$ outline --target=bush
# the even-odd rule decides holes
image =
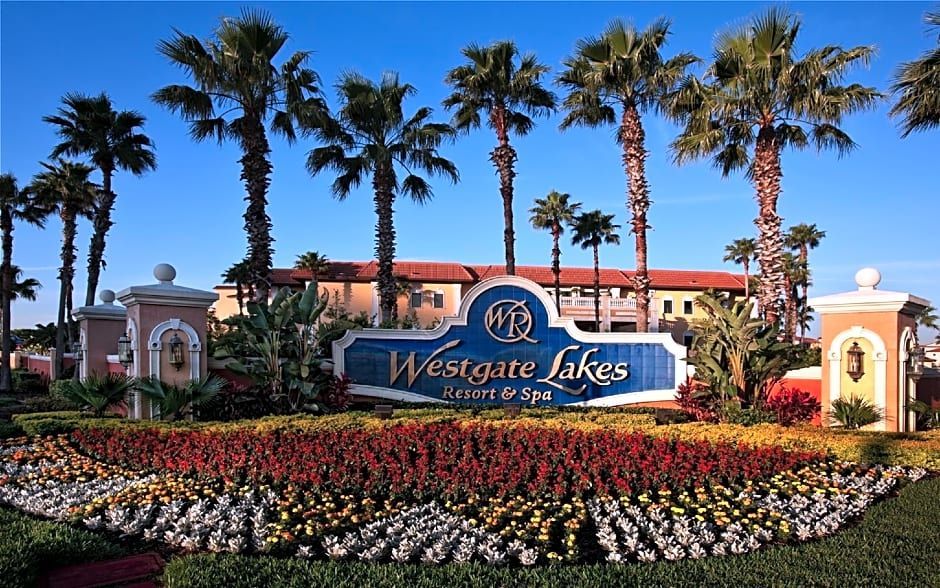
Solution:
[[[810,393],[793,388],[782,386],[780,390],[774,393],[765,405],[767,409],[775,413],[777,423],[786,426],[812,421],[820,412],[821,406],[818,400]]]
[[[830,403],[829,417],[831,421],[846,429],[858,429],[877,422],[883,418],[883,411],[864,398],[853,396],[846,399],[841,397],[834,400]]]
[[[229,382],[226,386],[220,391],[211,404],[201,407],[199,411],[199,420],[210,421],[232,421],[246,419],[253,419],[280,413],[278,405],[271,400],[270,390],[254,385],[247,386]]]
[[[25,434],[22,428],[16,423],[8,421],[0,421],[0,439],[4,439],[22,436]]]
[[[29,396],[47,394],[49,390],[49,383],[48,378],[41,374],[22,369],[12,370],[13,389],[14,393],[21,396]]]
[[[102,416],[107,410],[124,404],[126,395],[134,386],[135,380],[123,374],[109,373],[105,375],[93,374],[82,380],[73,380],[63,387],[61,392],[65,398],[79,405],[92,411],[95,416]]]
[[[58,397],[50,395],[45,395],[29,397],[23,399],[22,404],[26,412],[54,412],[61,411],[78,410],[80,407],[73,402],[63,397]]]
[[[755,407],[741,408],[735,404],[729,403],[722,407],[719,413],[719,417],[722,422],[736,425],[751,426],[762,424],[770,424],[776,422],[776,414],[772,411],[760,409]]]
[[[62,411],[60,412],[36,413],[17,414],[12,417],[14,423],[21,428],[26,435],[52,435],[70,433],[78,428],[82,420],[81,412],[74,411]]]

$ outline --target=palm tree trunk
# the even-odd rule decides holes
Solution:
[[[560,303],[560,248],[559,244],[561,229],[559,222],[554,222],[552,228],[553,243],[552,256],[552,270],[554,278],[555,304],[559,316],[561,316]]]
[[[8,208],[4,207],[0,213],[0,231],[2,231],[2,264],[0,264],[0,271],[2,282],[2,292],[0,292],[0,304],[2,306],[2,340],[0,358],[0,392],[8,393],[12,391],[12,372],[10,368],[10,356],[12,352],[11,323],[11,294],[13,286],[12,265],[13,233],[13,226],[12,217]]]
[[[380,324],[397,318],[397,303],[398,293],[393,271],[395,251],[395,232],[393,220],[394,185],[395,185],[394,173],[388,166],[382,166],[375,171],[373,182],[375,197],[375,210],[377,215],[375,251],[378,263],[377,279],[380,301]]]
[[[593,247],[594,273],[594,281],[593,285],[594,289],[594,299],[595,321],[595,331],[600,333],[599,308],[599,302],[600,298],[599,291],[599,256],[598,251],[599,247],[598,244],[594,244]]]
[[[514,235],[512,206],[513,202],[513,183],[515,175],[514,164],[517,159],[517,154],[509,143],[509,136],[506,130],[505,109],[499,107],[492,116],[497,133],[499,144],[491,153],[490,159],[497,169],[500,179],[500,192],[502,197],[504,221],[504,236],[506,271],[507,275],[515,275]]]
[[[784,290],[786,295],[784,299],[784,336],[787,343],[792,343],[795,337],[796,327],[796,310],[794,294],[791,280],[789,276],[785,274],[784,283]]]
[[[267,193],[270,182],[269,176],[273,168],[268,159],[270,149],[262,121],[258,118],[253,118],[246,121],[245,130],[240,138],[243,155],[240,161],[242,167],[241,178],[245,185],[247,194],[245,199],[248,203],[244,217],[245,222],[244,226],[248,241],[248,265],[251,283],[254,289],[254,300],[258,302],[267,300],[270,287],[270,275],[272,267],[272,241],[271,233],[272,223],[266,211]]]
[[[636,318],[636,332],[647,332],[649,328],[649,289],[650,283],[647,264],[647,243],[646,232],[649,227],[647,223],[647,213],[650,205],[648,184],[645,177],[645,161],[647,154],[645,147],[645,134],[638,111],[633,105],[624,109],[620,131],[623,147],[623,162],[627,176],[628,190],[628,207],[631,212],[632,231],[635,236],[635,253],[636,271],[633,279],[637,303]]]
[[[60,290],[56,329],[56,377],[61,378],[64,368],[64,356],[66,352],[66,342],[71,339],[71,335],[67,333],[69,326],[66,316],[66,310],[70,305],[67,299],[71,294],[74,275],[74,266],[76,258],[74,244],[76,233],[76,220],[74,212],[67,207],[63,207],[61,218],[63,223],[62,246],[60,256],[62,265],[59,272]]]
[[[799,314],[800,328],[800,343],[802,344],[805,338],[806,322],[806,317],[808,314],[808,284],[804,281],[801,286],[802,292],[801,299],[801,306]]]
[[[761,285],[758,297],[760,307],[766,320],[771,323],[778,323],[781,318],[781,297],[784,287],[784,272],[782,260],[783,237],[780,229],[781,219],[777,214],[777,201],[781,192],[780,180],[782,175],[780,159],[780,146],[772,126],[764,126],[759,132],[755,148],[753,171],[753,177],[759,208],[759,216],[754,220],[759,230],[757,256],[761,273]]]
[[[238,307],[238,312],[240,316],[243,316],[244,300],[244,292],[242,284],[240,281],[236,281],[236,299]]]
[[[745,298],[746,302],[750,298],[749,291],[749,262],[746,258],[743,262],[744,273],[745,283]]]
[[[98,195],[93,223],[93,232],[89,246],[88,261],[88,273],[85,302],[86,306],[94,305],[96,292],[99,283],[100,271],[104,263],[104,254],[106,246],[105,238],[112,224],[111,213],[116,197],[112,190],[112,181],[113,169],[102,168],[102,188]]]

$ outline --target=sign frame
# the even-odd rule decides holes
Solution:
[[[440,339],[446,336],[452,327],[467,327],[469,322],[469,312],[475,300],[486,291],[499,286],[511,286],[526,290],[535,296],[542,305],[548,316],[548,329],[561,328],[577,342],[585,344],[597,343],[608,344],[661,344],[674,358],[674,387],[667,389],[636,391],[589,399],[584,401],[564,404],[560,406],[615,406],[651,402],[671,401],[675,399],[676,388],[687,379],[688,372],[686,347],[676,342],[669,332],[645,333],[584,332],[576,326],[574,318],[558,316],[553,297],[542,287],[530,280],[517,276],[500,276],[481,281],[473,286],[460,301],[457,314],[445,316],[435,328],[426,330],[368,328],[359,330],[348,330],[343,337],[332,343],[334,371],[338,375],[345,371],[345,350],[359,339],[382,340],[409,340],[422,341]],[[392,388],[353,383],[349,392],[359,395],[406,402],[430,402],[453,404],[448,400]]]

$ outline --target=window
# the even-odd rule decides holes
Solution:
[[[412,292],[411,297],[410,304],[411,308],[420,308],[422,304],[422,299],[423,297],[422,292],[418,291],[419,292]]]
[[[444,308],[444,296],[443,292],[435,292],[433,296],[433,307],[437,309]]]
[[[690,299],[683,299],[683,314],[689,315],[693,314],[693,301]]]
[[[674,311],[673,306],[673,302],[672,298],[667,298],[663,300],[663,314],[672,314]]]
[[[683,344],[687,347],[691,347],[693,339],[693,333],[691,332],[685,332],[685,333],[683,337]]]

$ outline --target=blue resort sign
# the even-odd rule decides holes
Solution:
[[[577,328],[572,319],[559,317],[549,293],[535,283],[520,277],[500,277],[480,282],[467,293],[456,316],[446,317],[437,328],[425,331],[369,329],[349,332],[334,344],[335,373],[345,372],[354,382],[353,393],[395,400],[462,402],[486,404],[519,403],[526,405],[583,405],[606,406],[673,399],[676,387],[686,376],[685,347],[675,343],[669,333],[586,333]]]

